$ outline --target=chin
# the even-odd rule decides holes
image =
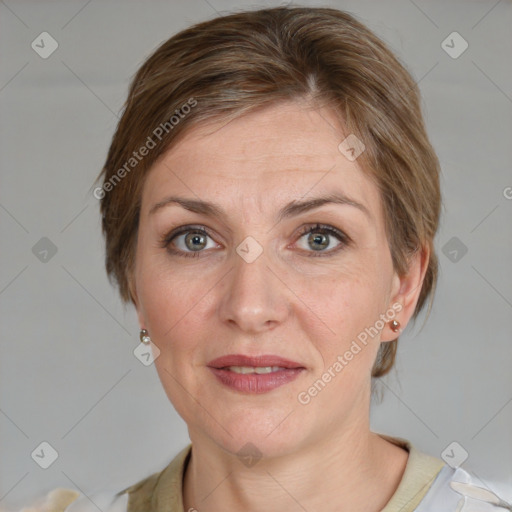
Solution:
[[[196,424],[188,430],[193,442],[194,432],[200,431],[201,437],[208,437],[223,450],[239,457],[247,456],[272,458],[287,455],[294,451],[305,442],[307,430],[307,422],[297,414],[300,410],[290,413],[294,409],[290,406],[269,408],[251,407],[248,403],[245,410],[234,411],[226,414],[225,408],[217,409],[224,420],[220,426],[209,417],[205,419],[205,423],[198,425],[196,416]]]

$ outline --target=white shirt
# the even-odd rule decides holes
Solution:
[[[496,504],[499,500],[498,496],[492,497],[492,492],[477,485],[473,482],[471,476],[462,468],[454,469],[446,465],[439,473],[429,490],[414,512],[495,512],[512,511],[512,503],[504,503],[500,506]],[[116,498],[114,492],[104,492],[91,495],[92,501],[104,512],[126,512],[129,497],[125,494]],[[97,512],[98,508],[86,497],[82,495],[65,509],[65,512]],[[474,496],[486,494],[479,499]]]

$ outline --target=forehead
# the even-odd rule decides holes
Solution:
[[[265,203],[274,202],[282,197],[284,201],[331,192],[334,188],[357,198],[368,205],[369,211],[378,206],[379,200],[377,188],[356,161],[350,161],[338,147],[348,134],[344,133],[342,125],[332,110],[316,108],[304,102],[291,102],[265,108],[230,121],[215,121],[197,125],[191,129],[156,162],[146,179],[143,201],[146,210],[151,207],[150,202],[158,202],[165,195],[171,193],[182,193],[188,197],[195,196],[199,198],[215,200],[226,195],[232,200],[233,194],[246,200],[256,202],[263,208]]]

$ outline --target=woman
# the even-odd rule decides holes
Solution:
[[[171,402],[187,424],[191,442],[166,468],[117,493],[92,500],[104,510],[157,511],[281,510],[416,511],[497,510],[490,497],[473,486],[469,474],[415,449],[409,441],[372,432],[368,424],[372,382],[392,369],[399,334],[432,298],[438,270],[433,241],[440,213],[439,163],[425,132],[416,84],[382,41],[350,15],[333,9],[283,7],[224,16],[192,27],[170,38],[144,63],[134,79],[95,194],[100,198],[108,273],[118,284],[122,298],[136,305],[142,342],[152,348],[159,377]],[[70,511],[96,509],[86,497],[69,496],[59,509]]]

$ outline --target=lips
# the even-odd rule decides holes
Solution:
[[[219,369],[225,369],[233,366],[238,367],[278,367],[288,369],[300,369],[305,368],[301,364],[278,356],[270,355],[253,356],[239,355],[229,355],[220,357],[209,362],[207,366]]]
[[[221,384],[234,391],[249,394],[259,394],[271,391],[295,380],[306,369],[301,364],[278,356],[270,355],[255,356],[235,355],[228,355],[212,360],[207,366]]]

